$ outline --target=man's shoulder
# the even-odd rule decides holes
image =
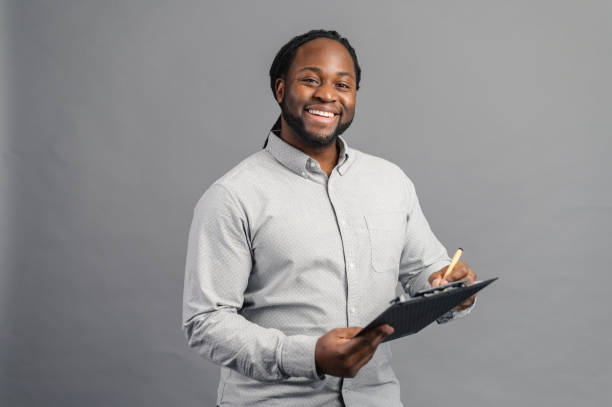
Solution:
[[[265,172],[270,170],[273,165],[265,149],[253,153],[242,160],[211,184],[221,186],[229,191],[234,192],[239,192],[254,185],[261,179]]]
[[[251,154],[237,163],[230,169],[215,181],[215,183],[230,184],[237,182],[250,177],[254,169],[258,168],[265,159],[265,150],[261,150]]]
[[[260,150],[248,156],[240,161],[217,179],[208,185],[200,196],[196,205],[196,207],[204,205],[204,202],[210,203],[215,202],[212,206],[220,204],[223,202],[235,202],[255,185],[265,171],[265,167],[269,167],[270,163],[265,150]]]
[[[358,170],[369,173],[374,174],[378,177],[396,177],[399,179],[408,179],[407,175],[399,165],[385,158],[350,147],[354,155],[355,153],[356,166]]]

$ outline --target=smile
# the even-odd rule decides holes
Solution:
[[[308,109],[307,112],[313,115],[319,116],[321,117],[332,118],[336,116],[336,114],[332,112],[323,111],[311,109]]]

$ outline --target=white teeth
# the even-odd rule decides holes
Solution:
[[[321,116],[326,117],[334,117],[335,114],[331,112],[320,111],[312,109],[309,109],[308,112],[312,114]]]

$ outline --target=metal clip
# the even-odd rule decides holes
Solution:
[[[401,295],[390,301],[390,305],[392,305],[406,301],[406,296],[403,294],[401,294]]]

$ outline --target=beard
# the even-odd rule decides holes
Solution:
[[[337,137],[346,131],[346,129],[352,124],[352,119],[345,123],[339,121],[334,130],[329,134],[311,132],[306,129],[302,117],[292,114],[286,106],[286,97],[280,105],[282,115],[288,125],[301,140],[314,147],[324,147],[329,145],[336,141]]]

